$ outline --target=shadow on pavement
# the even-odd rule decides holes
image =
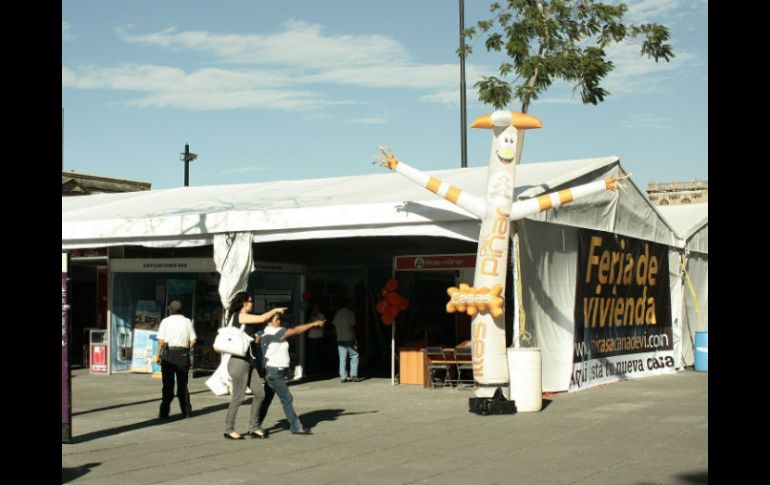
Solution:
[[[129,406],[149,403],[150,402],[160,401],[161,397],[156,398],[140,401],[136,401],[127,403],[119,404],[86,410],[72,413],[72,416],[76,416],[100,411],[104,411]],[[188,393],[191,395],[199,394],[209,392],[208,389]]]
[[[95,467],[101,465],[101,463],[88,463],[78,467],[68,468],[62,467],[62,484],[67,483],[80,477],[90,472],[90,469]]]
[[[675,484],[688,485],[708,485],[708,470],[697,472],[685,472],[675,475],[676,482],[672,482]],[[640,485],[653,485],[653,482],[640,482]]]
[[[183,419],[193,419],[197,416],[216,412],[224,410],[229,406],[229,402],[195,410],[193,401],[193,409],[191,418],[184,418],[179,414],[172,414],[168,419],[164,420],[157,418],[150,419],[139,422],[116,427],[73,436],[71,443],[81,443],[96,439],[152,426],[157,426]],[[247,398],[242,403],[242,405],[250,404],[251,399]]]
[[[312,429],[320,423],[326,421],[336,421],[341,416],[349,416],[363,414],[369,414],[376,413],[379,411],[355,412],[347,412],[343,409],[325,409],[323,410],[318,410],[305,413],[299,416],[303,424],[307,428]],[[267,430],[270,432],[288,430],[290,429],[288,422],[284,417]]]

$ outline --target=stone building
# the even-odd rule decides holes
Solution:
[[[654,205],[670,205],[691,204],[708,203],[708,181],[701,181],[696,178],[692,181],[684,182],[657,183],[653,180],[649,180],[647,192],[650,200]]]
[[[62,171],[62,196],[89,195],[89,194],[129,192],[150,190],[152,183],[79,173],[74,171],[67,172]]]

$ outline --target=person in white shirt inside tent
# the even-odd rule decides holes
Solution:
[[[348,299],[344,301],[344,306],[337,311],[335,315],[332,323],[335,328],[337,336],[337,343],[339,358],[339,375],[342,383],[351,382],[359,382],[362,380],[358,375],[359,354],[357,348],[357,342],[355,329],[356,321],[355,313],[352,309],[352,302]],[[347,359],[348,353],[350,356],[350,373],[348,378],[347,365]]]

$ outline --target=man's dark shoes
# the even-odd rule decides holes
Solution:
[[[352,382],[360,382],[364,380],[363,378],[356,376],[355,377],[351,377],[349,380]]]
[[[260,429],[253,431],[248,432],[247,434],[250,438],[257,439],[265,439],[269,436],[268,435],[266,431],[260,428]]]
[[[225,439],[236,440],[242,440],[245,438],[244,437],[234,432],[230,432],[232,433],[224,433],[224,437]]]
[[[292,432],[292,434],[303,435],[312,435],[312,434],[309,429],[303,428],[301,428],[301,429],[295,432]]]

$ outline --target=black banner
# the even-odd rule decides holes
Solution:
[[[580,230],[579,235],[576,296],[574,321],[575,327],[574,363],[630,354],[673,350],[668,257],[667,246],[608,233],[585,230]]]

